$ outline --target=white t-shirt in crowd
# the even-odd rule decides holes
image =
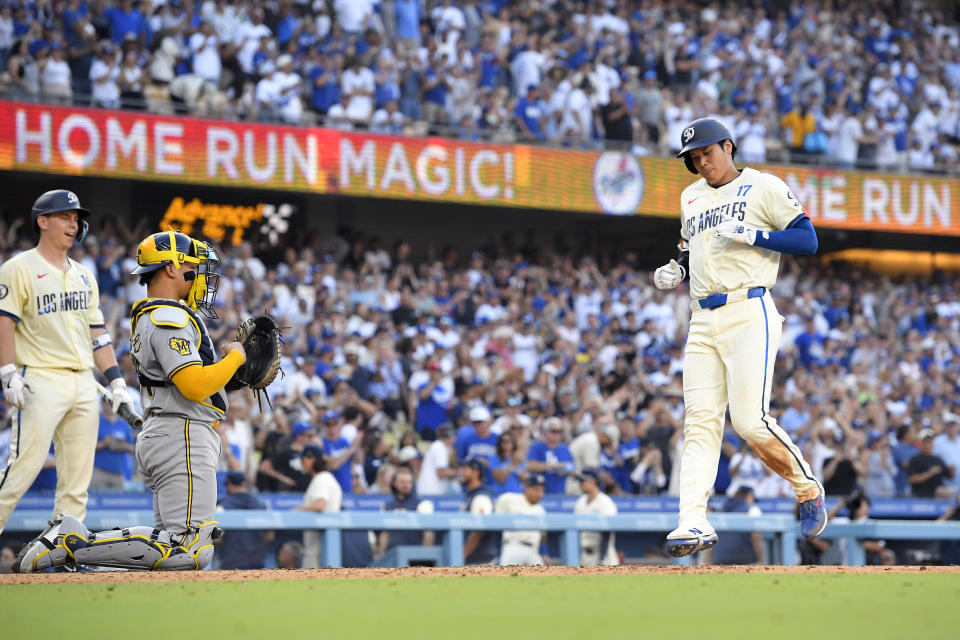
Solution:
[[[419,477],[417,481],[417,487],[419,495],[442,495],[447,493],[449,486],[449,480],[439,478],[438,469],[448,469],[450,464],[450,456],[448,447],[441,440],[436,440],[430,446],[423,459]]]
[[[95,102],[100,103],[107,103],[118,100],[120,95],[119,86],[115,83],[119,73],[119,68],[107,64],[98,57],[93,63],[90,69],[89,76],[92,83],[92,96]],[[105,83],[99,81],[106,79]]]
[[[856,163],[859,147],[859,140],[863,135],[863,131],[860,121],[854,116],[848,116],[841,125],[837,135],[836,156],[839,161],[849,163]]]
[[[351,33],[360,33],[367,25],[365,23],[372,14],[372,8],[375,3],[371,0],[335,0],[334,7],[337,19],[344,31]]]
[[[69,66],[66,61],[51,58],[45,66],[41,74],[41,88],[44,92],[55,95],[69,95],[72,93],[71,82],[71,71]]]
[[[215,35],[207,36],[199,32],[190,37],[189,44],[190,49],[193,54],[193,70],[196,75],[208,82],[218,83],[221,75],[222,65],[218,47],[218,39]]]
[[[269,37],[273,36],[271,30],[264,24],[255,25],[251,22],[244,22],[238,28],[235,34],[235,42],[243,42],[237,54],[237,58],[244,72],[249,74],[253,74],[255,70],[253,67],[253,58],[260,45],[260,39],[265,36]]]
[[[375,88],[375,78],[373,73],[368,67],[362,67],[358,70],[348,69],[342,73],[341,89],[344,94],[350,94],[359,90],[373,92]],[[369,122],[372,116],[374,103],[372,95],[353,95],[350,99],[346,111],[352,121]]]
[[[575,88],[568,94],[561,121],[561,131],[565,134],[570,134],[586,138],[591,135],[593,118],[592,109],[589,98],[581,88]]]

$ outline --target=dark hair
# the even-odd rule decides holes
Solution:
[[[508,433],[503,433],[497,438],[496,449],[496,453],[499,458],[503,459],[504,449],[503,445],[506,440],[510,440],[514,445],[514,447],[516,450],[517,444],[514,438]]]
[[[148,272],[140,274],[138,281],[140,285],[149,287],[154,278],[162,271],[165,269],[166,265],[164,264],[161,268]]]
[[[325,458],[321,455],[312,458],[311,470],[315,473],[319,473],[327,470],[327,466]]]
[[[343,409],[342,415],[345,421],[350,423],[362,413],[359,408],[352,405],[347,407]]]

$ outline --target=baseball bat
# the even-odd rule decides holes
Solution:
[[[143,427],[144,419],[134,411],[131,405],[125,403],[120,405],[117,411],[117,415],[126,422],[136,431],[140,431]],[[98,383],[97,386],[99,392],[110,401],[112,401],[112,392]]]

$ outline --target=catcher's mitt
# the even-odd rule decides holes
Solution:
[[[235,333],[235,340],[243,345],[246,355],[246,362],[238,368],[226,386],[226,390],[230,391],[245,387],[253,389],[260,403],[260,394],[276,377],[280,371],[282,334],[280,326],[271,316],[263,314],[249,318],[238,326]],[[266,398],[269,406],[269,397]]]

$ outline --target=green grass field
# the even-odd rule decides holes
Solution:
[[[955,638],[960,576],[945,574],[801,575],[723,574],[719,575],[632,575],[541,577],[397,578],[267,581],[22,585],[0,587],[3,638],[15,639],[52,638],[73,640],[90,639],[202,638],[212,632],[216,637],[285,640],[302,637],[335,638],[520,638],[706,638],[754,638],[819,640],[829,638]]]

